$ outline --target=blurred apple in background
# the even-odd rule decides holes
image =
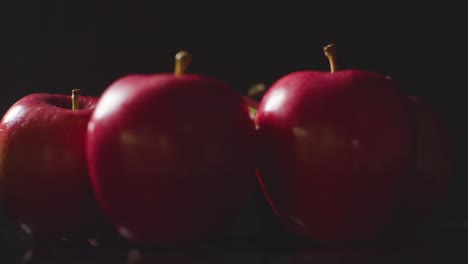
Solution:
[[[407,99],[409,99],[413,116],[413,120],[416,130],[416,158],[414,167],[409,179],[409,183],[406,187],[405,195],[402,200],[399,228],[404,232],[427,231],[428,226],[434,223],[441,216],[437,214],[448,197],[449,185],[452,179],[454,154],[452,134],[443,118],[431,105],[420,98],[412,96]]]
[[[117,80],[104,91],[88,126],[87,148],[88,162],[92,183],[100,204],[118,232],[131,243],[169,245],[213,240],[227,232],[250,196],[255,182],[256,156],[255,127],[244,99],[223,81],[202,75],[184,73],[191,57],[186,51],[176,54],[176,68],[174,73],[127,75]]]
[[[103,218],[95,200],[90,183],[86,166],[85,153],[85,138],[88,122],[98,98],[79,96],[79,90],[75,89],[72,96],[53,94],[30,94],[16,102],[5,114],[0,123],[0,179],[2,190],[2,196],[8,213],[23,229],[27,233],[36,238],[45,239],[57,239],[94,234],[97,227],[104,223]]]
[[[325,46],[325,52],[330,61],[331,72],[306,70],[292,73],[279,79],[267,90],[259,106],[256,120],[258,127],[260,149],[260,181],[275,213],[287,227],[305,239],[322,242],[336,242],[374,239],[380,236],[392,222],[394,213],[400,200],[402,190],[413,163],[414,132],[407,96],[394,81],[388,79],[383,75],[361,70],[336,70],[336,64],[333,45]]]

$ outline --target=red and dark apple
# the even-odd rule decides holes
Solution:
[[[93,194],[89,179],[85,155],[85,138],[88,121],[97,101],[96,97],[77,96],[74,100],[66,95],[40,93],[27,95],[15,103],[5,114],[0,123],[0,180],[2,184],[2,196],[7,210],[15,221],[19,223],[25,231],[38,238],[49,238],[53,239],[72,236],[90,235],[103,220]],[[72,102],[74,102],[77,109],[72,109]]]
[[[87,148],[88,162],[92,183],[100,205],[115,227],[123,237],[136,244],[177,244],[214,239],[227,231],[249,196],[255,181],[255,127],[243,98],[224,82],[215,78],[194,74],[182,74],[188,62],[189,54],[178,52],[175,74],[164,73],[156,74],[137,74],[124,76],[112,83],[102,94],[88,126]]]
[[[285,225],[304,238],[324,242],[375,239],[390,225],[401,195],[402,185],[408,176],[413,162],[413,151],[414,133],[407,96],[397,84],[383,75],[363,70],[335,70],[333,57],[330,57],[332,72],[306,70],[291,73],[277,80],[266,92],[260,103],[256,119],[260,149],[259,179],[274,211]],[[327,46],[327,53],[334,46]]]

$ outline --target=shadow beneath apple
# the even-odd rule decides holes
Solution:
[[[233,226],[221,239],[213,244],[223,247],[230,246],[238,248],[260,248],[269,249],[274,248],[278,249],[293,248],[299,244],[304,243],[298,236],[284,226],[280,221],[271,208],[257,180],[254,189],[247,203],[240,213]]]
[[[245,207],[231,230],[219,240],[189,245],[166,246],[141,246],[131,245],[119,237],[106,236],[87,240],[75,240],[69,239],[54,241],[34,241],[24,236],[14,223],[9,222],[0,208],[0,246],[0,263],[120,263],[133,264],[156,263],[317,263],[397,263],[412,261],[428,262],[435,257],[443,258],[445,263],[452,263],[455,257],[468,259],[464,246],[468,244],[468,233],[463,219],[444,226],[438,226],[418,236],[396,236],[376,241],[321,243],[301,239],[286,229],[279,221],[270,208],[259,186]]]

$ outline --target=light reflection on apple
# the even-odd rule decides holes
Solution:
[[[11,109],[6,112],[3,118],[3,123],[8,126],[9,126],[12,121],[14,121],[20,117],[24,112],[25,108],[22,105],[18,105],[11,108]]]
[[[102,95],[99,105],[95,108],[94,112],[94,116],[93,119],[95,120],[99,120],[104,117],[110,113],[114,112],[117,108],[121,107],[121,106],[120,102],[124,99],[127,92],[125,91],[125,87],[119,87],[119,92],[115,91],[114,93],[109,93]],[[95,126],[88,126],[88,130],[92,130]]]
[[[269,112],[274,111],[280,108],[281,108],[282,105],[286,96],[286,89],[278,89],[274,91],[272,91],[268,96],[268,100],[265,102],[267,102],[263,109],[264,112]]]

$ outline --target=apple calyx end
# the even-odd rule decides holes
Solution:
[[[79,108],[79,100],[81,92],[80,89],[74,89],[73,88],[71,97],[72,103],[72,110],[78,110]]]
[[[336,71],[337,67],[336,58],[336,48],[334,44],[332,43],[327,45],[323,48],[326,57],[328,58],[330,66],[330,69],[331,73],[337,72]]]
[[[184,74],[185,71],[191,62],[191,60],[192,58],[190,53],[184,50],[177,52],[175,56],[175,64],[174,75],[178,76]]]

